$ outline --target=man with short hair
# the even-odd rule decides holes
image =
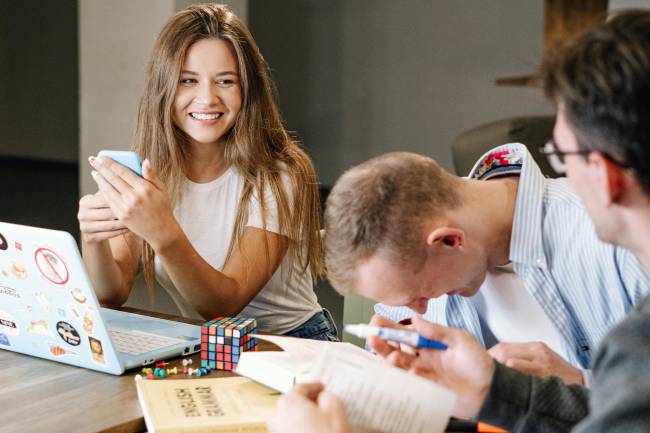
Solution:
[[[568,178],[583,201],[601,239],[629,248],[640,259],[646,270],[650,270],[650,105],[650,11],[630,11],[616,16],[572,43],[548,64],[544,77],[545,92],[558,104],[558,114],[554,131],[556,148],[548,152],[549,158],[563,159],[566,164]],[[466,331],[442,327],[415,317],[413,323],[415,330],[426,337],[441,340],[449,346],[447,350],[420,350],[417,356],[396,349],[376,338],[371,338],[371,345],[391,362],[451,388],[458,396],[454,416],[473,418],[499,425],[513,432],[559,432],[571,430],[580,421],[575,432],[650,432],[650,372],[647,367],[650,356],[650,297],[646,297],[626,319],[608,334],[593,361],[594,377],[589,410],[584,404],[585,388],[574,385],[568,386],[556,377],[541,378],[525,374],[494,361],[475,339]],[[340,402],[313,384],[293,392],[279,401],[279,411],[270,423],[271,431],[280,431],[282,415],[289,413],[295,416],[311,413],[313,418],[297,417],[301,423],[283,431],[348,432],[348,428]],[[373,321],[377,324],[397,326],[377,316]],[[329,418],[317,419],[328,410],[332,410]],[[314,419],[322,423],[318,426],[305,421]]]
[[[347,171],[337,182],[328,199],[325,217],[327,277],[340,292],[352,291],[383,303],[376,306],[376,312],[394,321],[410,318],[415,312],[434,323],[467,329],[502,363],[532,374],[560,376],[567,384],[588,384],[590,376],[587,370],[594,349],[612,326],[622,319],[647,292],[650,284],[637,259],[626,250],[600,241],[578,197],[565,179],[546,179],[524,146],[512,143],[495,148],[479,159],[468,178],[460,178],[446,172],[429,158],[409,153],[392,153],[377,157]]]

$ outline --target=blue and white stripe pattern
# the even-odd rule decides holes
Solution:
[[[609,330],[627,314],[644,296],[650,287],[650,278],[631,252],[599,241],[588,215],[566,179],[546,179],[523,144],[513,143],[497,147],[482,157],[471,172],[469,178],[486,179],[494,175],[512,174],[520,169],[520,175],[510,247],[510,258],[515,272],[523,281],[524,285],[562,336],[567,353],[571,356],[568,361],[577,368],[588,368],[594,349]],[[478,313],[468,298],[444,295],[440,298],[430,300],[424,319],[444,325],[467,329],[484,345]],[[521,157],[506,170],[502,167],[486,167],[482,163],[491,153],[508,150]],[[375,312],[395,321],[413,316],[414,312],[406,307],[392,307],[377,303]]]

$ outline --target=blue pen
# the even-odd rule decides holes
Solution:
[[[446,350],[449,346],[439,341],[428,339],[415,332],[408,331],[392,328],[381,327],[362,324],[353,324],[351,325],[344,325],[343,331],[361,338],[366,338],[369,336],[374,335],[385,340],[406,344],[414,348],[421,348]]]

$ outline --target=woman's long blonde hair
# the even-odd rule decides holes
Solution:
[[[226,5],[202,4],[190,6],[174,15],[160,32],[154,46],[148,69],[144,91],[140,102],[133,148],[143,159],[148,158],[155,171],[164,183],[172,203],[178,202],[189,159],[188,137],[172,123],[173,104],[185,56],[190,46],[201,39],[218,38],[230,44],[236,55],[239,69],[242,97],[242,106],[234,125],[226,135],[224,156],[227,164],[236,167],[245,180],[243,194],[238,206],[235,225],[227,256],[231,255],[242,235],[248,214],[248,203],[255,193],[260,203],[263,220],[267,219],[267,209],[263,198],[268,187],[276,199],[280,233],[288,238],[287,256],[299,263],[303,272],[309,268],[314,279],[323,274],[322,252],[320,236],[319,193],[315,170],[309,157],[289,135],[282,124],[268,67],[249,31],[236,15]],[[154,282],[154,250],[143,240],[143,256],[145,280],[152,293]],[[292,195],[284,188],[283,176],[288,180]],[[266,257],[269,264],[269,250],[266,244]]]

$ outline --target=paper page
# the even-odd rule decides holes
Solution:
[[[283,352],[272,351],[262,352],[245,352],[241,354],[235,373],[245,376],[281,392],[288,392],[295,383],[309,382],[314,381],[313,372],[316,363],[325,347],[329,347],[333,351],[341,356],[350,353],[354,356],[363,358],[368,362],[380,362],[379,358],[366,351],[348,343],[329,342],[278,336],[258,335],[257,337],[275,344],[284,349]]]
[[[267,335],[258,335],[254,336],[259,339],[265,340],[273,343],[281,348],[286,352],[290,354],[292,359],[299,364],[310,363],[314,363],[318,358],[322,349],[327,342],[321,341],[297,338]]]
[[[286,352],[290,354],[292,359],[299,364],[314,364],[325,347],[329,347],[339,353],[349,353],[364,357],[369,361],[380,361],[375,355],[349,343],[305,339],[292,337],[288,337],[268,335],[259,335],[258,333],[257,338],[271,342],[282,348]]]
[[[241,354],[238,364],[234,372],[254,380],[280,392],[285,393],[291,390],[295,383],[300,382],[309,377],[314,364],[300,364],[295,362],[287,352],[272,352],[245,352]]]
[[[447,424],[455,399],[454,393],[423,378],[380,362],[368,362],[366,357],[347,351],[335,350],[325,347],[314,369],[314,379],[323,383],[328,391],[336,395],[344,401],[351,424],[387,433],[438,433],[443,432]]]

